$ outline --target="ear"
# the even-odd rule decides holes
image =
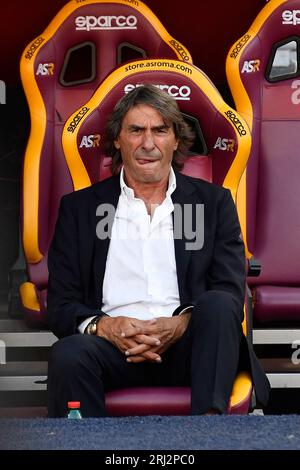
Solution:
[[[115,139],[114,144],[116,148],[116,149],[120,149],[120,145],[118,140],[116,140]]]
[[[179,143],[179,142],[177,139],[174,145],[174,151],[176,151],[178,147]]]

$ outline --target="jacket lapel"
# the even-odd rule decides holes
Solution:
[[[185,211],[185,206],[190,205],[190,207],[194,208],[196,203],[198,202],[195,197],[195,187],[188,179],[176,171],[176,189],[171,196],[174,204],[174,212],[172,213],[173,219],[174,236],[175,256],[176,261],[178,284],[181,304],[187,302],[185,284],[186,278],[186,274],[191,254],[191,250],[187,248],[191,241],[187,237],[186,228],[185,223],[189,222],[185,218],[187,214]]]
[[[120,193],[120,188],[119,175],[106,181],[106,184],[95,185],[95,204],[90,215],[94,221],[95,230],[94,245],[93,272],[93,284],[96,302],[98,308],[101,308],[102,302],[102,290],[106,264],[110,240],[110,232],[116,209]]]

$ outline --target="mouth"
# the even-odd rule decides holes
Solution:
[[[138,158],[136,159],[138,163],[138,164],[143,165],[154,163],[158,161],[158,159],[154,159],[142,158]]]

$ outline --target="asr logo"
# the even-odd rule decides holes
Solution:
[[[45,64],[40,63],[37,68],[36,75],[48,76],[52,76],[54,73],[54,63],[43,63]]]
[[[244,63],[242,67],[241,73],[251,73],[259,71],[260,67],[260,61],[259,59],[255,59],[255,60],[244,61]]]
[[[99,147],[99,145],[101,138],[100,134],[91,134],[93,135],[83,136],[79,147],[80,148],[84,147],[87,148],[92,148]]]
[[[229,151],[233,152],[234,151],[235,141],[236,140],[232,139],[218,137],[214,146],[214,148],[218,148],[220,150],[225,151]]]

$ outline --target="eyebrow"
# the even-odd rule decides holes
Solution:
[[[145,127],[134,124],[132,124],[128,126],[128,129],[133,131],[144,130],[145,130]],[[155,126],[151,127],[151,130],[156,131],[167,129],[168,129],[171,127],[165,124],[161,124],[163,125]]]

